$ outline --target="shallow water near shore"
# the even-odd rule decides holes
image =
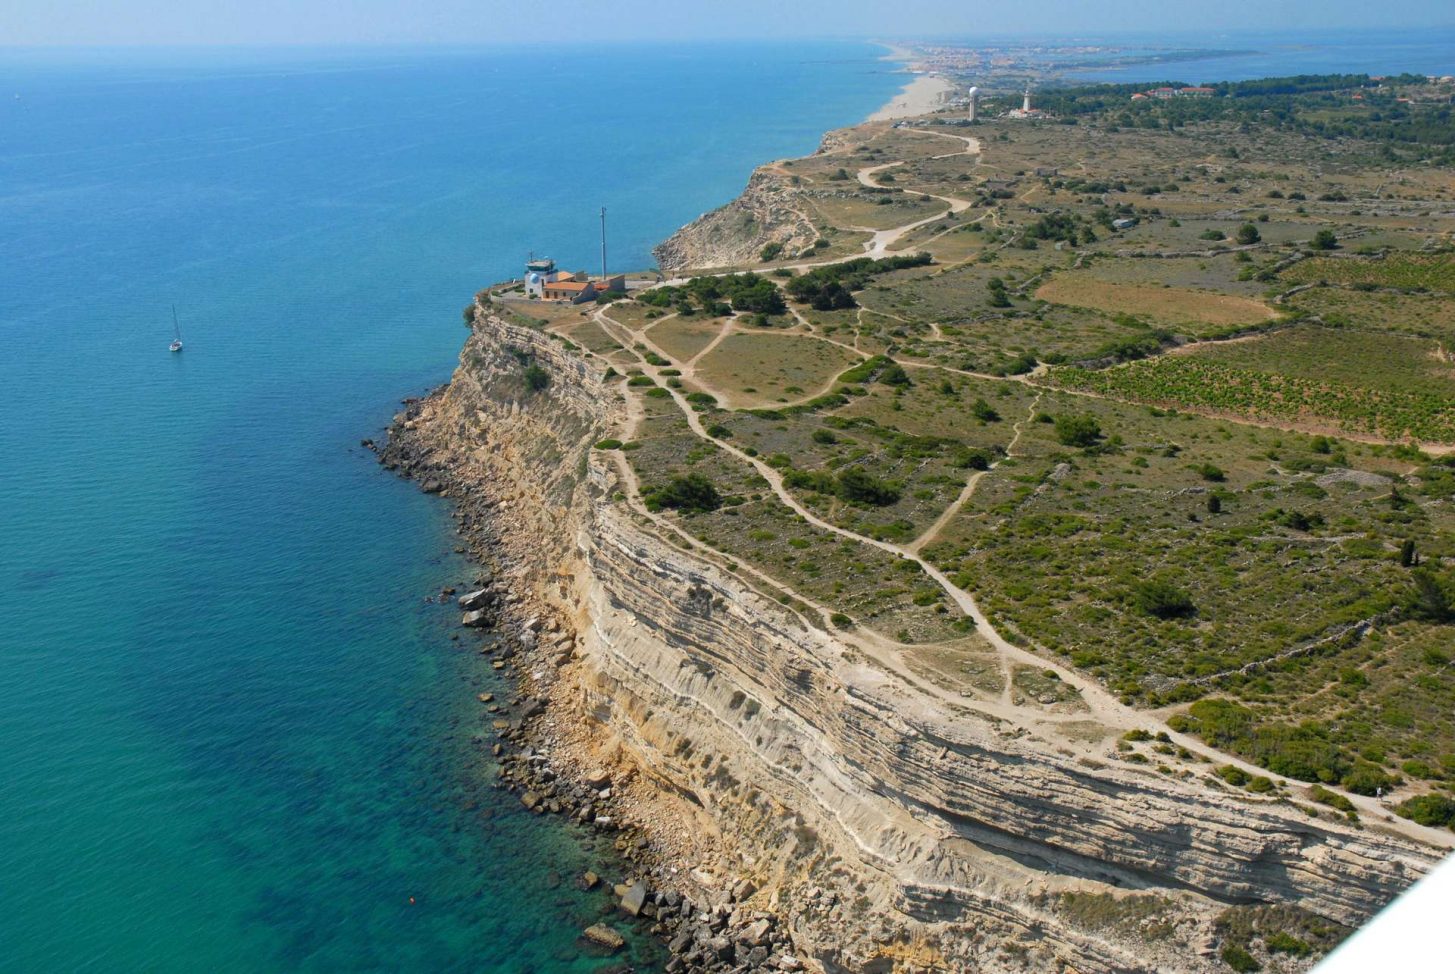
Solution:
[[[400,399],[447,379],[465,335],[459,311],[481,285],[517,274],[529,248],[582,268],[599,262],[597,208],[608,206],[614,269],[650,264],[649,248],[680,224],[734,196],[758,162],[811,150],[825,129],[854,122],[887,100],[903,82],[869,45],[824,44],[500,51],[0,53],[0,378],[11,408],[0,434],[0,866],[8,893],[0,921],[0,968],[10,971],[593,971],[611,962],[585,955],[576,937],[608,905],[604,894],[577,892],[574,878],[609,855],[589,835],[527,814],[514,796],[491,789],[479,691],[503,689],[467,639],[453,643],[458,614],[423,598],[469,577],[444,503],[383,472],[357,441],[379,434]],[[636,937],[628,960],[644,971],[659,964],[658,947]],[[169,355],[172,302],[180,314],[186,350]]]

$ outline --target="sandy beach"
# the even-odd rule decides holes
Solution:
[[[929,113],[939,108],[955,89],[953,84],[939,76],[921,74],[913,77],[891,101],[869,116],[869,121],[880,121],[917,116]]]

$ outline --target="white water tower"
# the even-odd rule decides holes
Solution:
[[[978,86],[972,86],[968,92],[969,106],[967,120],[972,122],[977,120],[979,98],[980,94]]]

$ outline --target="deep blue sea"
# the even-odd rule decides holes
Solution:
[[[652,243],[737,192],[756,163],[811,150],[824,130],[863,118],[903,82],[868,44],[426,51],[0,51],[0,390],[9,411],[0,431],[0,964],[5,972],[452,971],[596,971],[606,962],[582,956],[575,937],[608,906],[604,894],[577,893],[571,881],[608,854],[563,824],[528,818],[515,799],[493,790],[478,692],[499,688],[479,657],[450,641],[458,616],[423,599],[470,574],[455,554],[446,505],[383,472],[357,442],[380,433],[401,399],[447,379],[465,335],[458,312],[480,286],[518,273],[529,249],[583,267],[598,261],[598,207],[608,206],[614,269],[646,267]],[[653,947],[637,939],[628,960],[654,970]],[[187,348],[168,354],[175,302]]]

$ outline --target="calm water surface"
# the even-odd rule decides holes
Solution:
[[[0,381],[9,411],[0,433],[0,971],[587,971],[601,967],[574,943],[606,901],[574,890],[571,879],[601,856],[568,827],[527,818],[514,799],[489,790],[478,694],[493,675],[449,639],[456,617],[422,597],[469,574],[453,554],[446,507],[382,472],[356,444],[385,425],[399,398],[446,379],[464,336],[458,311],[482,284],[515,274],[529,249],[584,267],[597,260],[597,207],[609,207],[617,268],[649,264],[649,247],[677,226],[734,195],[758,161],[811,150],[824,129],[863,118],[902,83],[867,45],[825,44],[549,51],[0,53]],[[171,303],[181,314],[186,351],[169,355]],[[636,942],[632,960],[650,970],[653,946]]]

